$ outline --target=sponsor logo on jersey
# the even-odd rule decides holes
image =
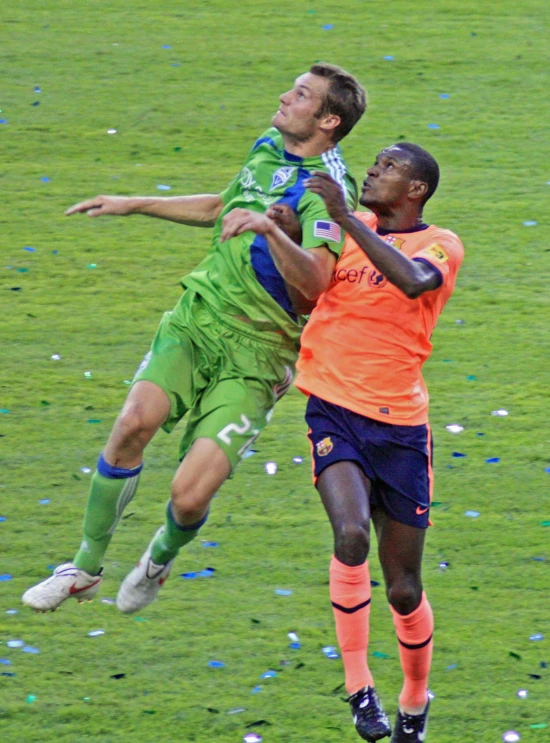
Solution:
[[[330,437],[327,437],[316,443],[316,447],[317,455],[321,457],[327,456],[333,449],[334,445]]]
[[[388,235],[383,238],[386,242],[388,244],[396,248],[397,249],[401,250],[402,247],[405,241],[402,239],[390,234],[391,235]]]
[[[296,168],[290,166],[286,166],[280,168],[274,173],[271,184],[270,191],[280,187],[286,184],[292,176]]]
[[[369,274],[368,279],[369,286],[376,288],[381,288],[387,284],[387,278],[381,273],[377,269],[373,269]]]
[[[438,262],[443,263],[447,261],[449,257],[447,253],[444,248],[437,244],[433,244],[426,249],[425,252],[433,256]]]
[[[250,188],[251,186],[255,184],[255,180],[253,175],[250,169],[245,166],[241,172],[240,182],[243,188],[246,189]]]
[[[314,222],[314,229],[313,233],[315,237],[327,239],[338,243],[341,239],[341,229],[339,225],[330,221],[321,221],[319,220]]]
[[[252,203],[255,201],[260,201],[267,208],[278,200],[278,196],[272,197],[268,196],[256,181],[252,172],[246,165],[241,172],[240,179],[240,183],[243,189],[243,197],[248,203]]]

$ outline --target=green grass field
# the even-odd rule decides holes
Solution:
[[[93,220],[62,216],[68,205],[96,193],[155,194],[159,185],[170,185],[172,194],[220,191],[235,173],[255,137],[266,128],[282,91],[315,60],[324,59],[351,69],[369,89],[369,113],[343,145],[357,179],[382,147],[404,137],[429,149],[441,164],[443,182],[425,217],[460,234],[468,251],[455,293],[436,329],[434,355],[426,366],[436,447],[436,503],[425,555],[424,581],[436,614],[436,643],[431,684],[435,697],[428,738],[431,743],[497,743],[510,728],[532,743],[550,740],[549,467],[548,411],[550,195],[548,83],[549,5],[541,0],[482,2],[351,0],[347,2],[208,2],[9,0],[0,7],[2,78],[0,91],[2,306],[0,541],[0,583],[0,734],[1,743],[171,743],[175,741],[239,743],[251,729],[267,743],[338,743],[358,741],[344,698],[342,662],[325,658],[321,648],[336,643],[328,594],[329,528],[311,481],[301,395],[293,389],[279,405],[273,421],[235,477],[220,492],[201,538],[219,543],[208,549],[197,539],[181,557],[159,600],[136,618],[120,615],[111,603],[67,604],[54,614],[35,615],[20,604],[20,594],[76,551],[90,474],[127,390],[126,384],[147,349],[162,312],[173,307],[180,293],[178,278],[198,262],[208,245],[210,232],[142,218]],[[108,552],[102,598],[111,598],[161,520],[177,453],[178,435],[158,436],[148,450],[142,484]],[[393,718],[402,677],[391,619],[381,586],[372,592],[370,661],[384,704]],[[214,577],[185,581],[178,573],[215,567]],[[15,638],[41,651],[37,655],[5,646]],[[301,650],[289,650],[288,631],[300,635]],[[269,459],[280,465],[275,477],[263,471]],[[465,427],[457,436],[445,430],[453,422]],[[505,418],[490,414],[501,407],[510,412]],[[372,578],[382,580],[375,558]],[[271,668],[278,676],[260,679]]]

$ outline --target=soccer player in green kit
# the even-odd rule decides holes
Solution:
[[[202,262],[181,281],[185,291],[173,311],[164,314],[150,350],[136,374],[129,393],[93,475],[84,522],[84,539],[73,561],[57,567],[52,576],[26,591],[22,602],[38,611],[54,610],[71,595],[79,600],[92,599],[100,586],[103,557],[124,509],[134,496],[143,464],[143,451],[159,428],[170,431],[186,413],[190,413],[180,447],[180,463],[173,480],[164,525],[158,530],[140,561],[124,580],[117,596],[117,607],[124,612],[138,611],[153,600],[167,577],[179,549],[193,539],[207,519],[210,501],[271,417],[273,406],[291,384],[304,317],[300,315],[299,299],[315,300],[327,287],[345,235],[330,217],[322,199],[303,186],[311,171],[329,172],[341,185],[350,209],[356,208],[357,188],[342,158],[338,142],[349,133],[366,108],[365,92],[353,77],[338,67],[320,62],[296,79],[293,89],[280,96],[280,106],[272,120],[272,128],[256,141],[239,174],[223,193],[159,198],[99,196],[72,206],[66,214],[86,213],[90,216],[142,214],[190,225],[214,228],[210,250]],[[300,246],[266,214],[279,204],[288,204],[297,215],[303,232]]]

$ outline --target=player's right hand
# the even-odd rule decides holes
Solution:
[[[86,213],[91,217],[96,217],[106,215],[112,215],[125,216],[133,213],[132,199],[129,197],[99,195],[94,198],[80,202],[70,207],[64,214],[68,216],[78,213]]]
[[[300,245],[302,241],[302,227],[294,211],[289,205],[276,203],[267,209],[266,215],[275,222],[280,229],[297,244]]]

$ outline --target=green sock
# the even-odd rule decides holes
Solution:
[[[73,561],[77,568],[84,570],[91,575],[97,575],[100,571],[105,553],[124,510],[135,494],[139,479],[139,475],[125,478],[111,478],[105,477],[96,471],[92,477],[84,521],[84,539]]]
[[[208,513],[197,523],[187,526],[182,526],[176,523],[172,513],[171,502],[169,501],[167,506],[166,513],[165,527],[163,532],[154,540],[151,550],[151,558],[154,563],[158,565],[164,565],[177,556],[180,548],[193,540],[197,535],[199,530],[207,520]]]

